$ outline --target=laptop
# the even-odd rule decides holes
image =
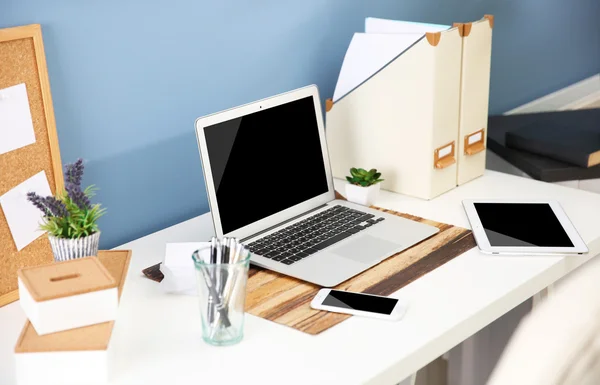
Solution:
[[[306,87],[196,119],[195,126],[210,209],[217,237],[235,237],[250,248],[252,264],[325,287],[335,286],[379,263],[392,255],[408,248],[438,232],[436,227],[413,221],[345,201],[336,199],[329,158],[318,90],[315,85]],[[360,165],[356,167],[375,167],[378,165]]]

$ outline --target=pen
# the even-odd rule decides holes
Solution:
[[[244,245],[240,245],[240,250],[237,257],[237,261],[235,262],[239,262],[239,261],[244,259],[248,256],[249,252],[249,251]]]
[[[236,244],[236,248],[233,261],[231,262],[233,263],[237,263],[241,259],[241,255],[243,246],[241,243],[237,243],[239,244]]]
[[[216,253],[217,245],[217,241],[216,237],[212,237],[211,240],[210,259],[210,264],[216,264],[217,262],[216,257],[217,259]]]
[[[237,303],[236,295],[238,295],[236,287],[240,284],[241,276],[239,270],[240,266],[233,266],[248,257],[249,251],[237,238],[227,237],[220,239],[216,237],[212,237],[210,243],[210,253],[206,265],[201,267],[200,269],[209,293],[209,297],[206,312],[207,320],[211,328],[211,338],[220,331],[231,333],[229,329],[232,325],[229,316],[230,303]]]
[[[226,278],[226,268],[222,266],[217,266],[219,267],[215,267],[216,271],[216,285],[217,291],[221,297],[218,297],[222,300],[224,282]],[[225,236],[220,242],[220,244],[217,250],[218,254],[217,260],[217,264],[221,265],[227,263],[226,259],[227,257],[227,242],[228,240]]]
[[[226,258],[227,244],[228,238],[226,237],[224,237],[220,242],[219,252],[220,256],[218,263],[220,264],[227,263],[225,259]]]
[[[222,320],[225,325],[229,326],[230,324],[226,311],[219,309],[217,315],[217,321],[214,320],[214,311],[216,307],[220,307],[220,303],[213,305],[209,303],[208,308],[209,314],[212,313],[213,322],[212,320],[211,323],[219,321],[218,320]],[[218,298],[219,296],[216,289],[214,282],[205,268],[202,268],[201,271],[203,275],[206,282],[207,288],[209,290],[210,294],[214,298]]]
[[[230,238],[229,253],[229,263],[235,263],[236,255],[236,249],[238,244],[238,240],[235,238]]]
[[[223,252],[223,247],[221,241],[217,240],[216,247],[216,265],[212,267],[215,285],[216,290],[219,295],[221,294],[221,290],[220,290],[222,282],[222,268],[217,265],[222,264]],[[220,300],[220,296],[215,299],[218,301]]]
[[[218,313],[217,313],[213,329],[211,333],[211,338],[214,338],[214,336],[217,332],[221,323],[222,323],[225,328],[231,326],[229,318],[229,305],[232,300],[232,294],[234,293],[239,274],[236,268],[233,268],[231,273],[227,270],[223,270],[226,280],[221,292],[222,296],[222,299],[218,306]],[[229,265],[239,262],[240,256],[244,249],[242,245],[238,243],[237,239],[229,238],[227,243],[229,251]]]
[[[215,287],[216,277],[214,266],[218,260],[218,241],[216,237],[211,237],[210,259],[210,263],[212,267],[207,272],[203,271],[204,276],[211,296],[213,301],[218,301],[219,299],[218,294]],[[209,300],[207,312],[207,318],[210,325],[215,321],[215,306]]]

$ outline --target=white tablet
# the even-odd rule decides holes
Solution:
[[[464,200],[463,204],[479,248],[485,253],[498,254],[580,254],[587,253],[589,250],[558,202],[554,201],[515,201],[483,200]]]

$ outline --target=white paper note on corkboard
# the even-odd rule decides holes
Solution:
[[[43,213],[30,202],[27,199],[27,192],[34,192],[41,196],[47,196],[52,195],[46,174],[42,171],[10,190],[0,197],[0,203],[5,216],[14,241],[18,251],[20,251],[43,234],[43,232],[39,230],[39,226],[42,221]]]
[[[33,124],[26,87],[24,83],[22,83],[11,87],[0,89],[0,155],[34,143],[35,143],[35,137]]]

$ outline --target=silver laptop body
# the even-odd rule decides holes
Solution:
[[[327,147],[318,90],[315,85],[306,87],[196,119],[195,126],[209,203],[217,237],[236,237],[252,249],[252,264],[323,286],[332,287],[356,275],[396,253],[408,248],[438,232],[438,228],[341,200],[336,200]],[[377,167],[377,165],[355,165],[359,167]]]

